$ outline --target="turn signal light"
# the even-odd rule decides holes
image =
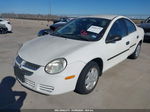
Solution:
[[[74,75],[66,77],[65,76],[65,80],[72,79],[76,76]]]

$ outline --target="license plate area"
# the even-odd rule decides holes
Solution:
[[[14,73],[17,78],[22,82],[25,82],[24,74],[23,73],[21,69],[20,70],[18,66],[15,66],[14,69]]]
[[[17,78],[22,82],[25,82],[25,76],[29,76],[33,74],[34,73],[23,69],[20,69],[17,64],[15,64],[14,69],[14,73]]]

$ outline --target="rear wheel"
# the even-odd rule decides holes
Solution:
[[[137,59],[139,57],[141,49],[141,43],[139,43],[136,48],[133,54],[128,57],[132,59]]]
[[[75,92],[79,93],[80,94],[88,94],[93,91],[97,84],[99,77],[101,74],[100,68],[99,67],[97,63],[93,61],[91,62],[90,62],[85,66],[80,75],[76,86]]]

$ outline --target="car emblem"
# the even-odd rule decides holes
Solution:
[[[21,70],[23,65],[24,66],[26,62],[24,61],[23,60],[19,66],[19,67]]]

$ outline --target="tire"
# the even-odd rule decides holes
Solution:
[[[1,33],[1,34],[5,34],[5,32],[2,28]]]
[[[7,32],[7,28],[1,28],[0,31],[1,34],[6,34]]]
[[[93,61],[90,62],[85,66],[80,74],[80,76],[79,76],[75,90],[75,92],[79,93],[80,94],[88,94],[92,92],[96,86],[98,81],[99,77],[101,74],[102,73],[97,63]],[[91,82],[89,81],[90,79],[91,81]],[[93,73],[94,75],[91,74]],[[93,79],[93,83],[92,81]],[[93,77],[90,77],[91,76]]]
[[[136,48],[133,54],[128,57],[131,59],[137,59],[139,57],[141,49],[141,43],[139,43]]]

